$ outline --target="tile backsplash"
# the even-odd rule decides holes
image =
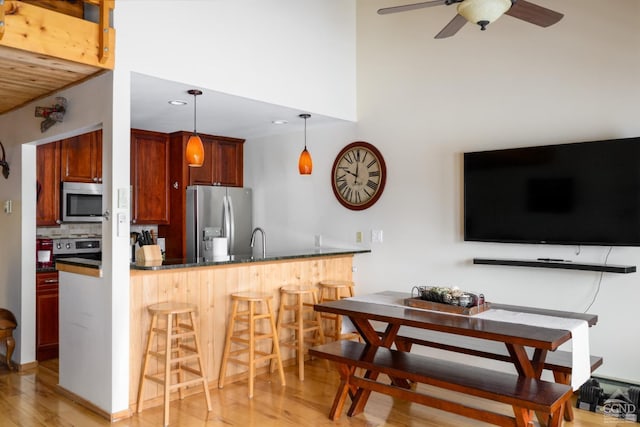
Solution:
[[[66,224],[62,224],[58,227],[38,227],[36,231],[38,238],[59,238],[82,237],[87,237],[102,236],[102,223],[68,223]],[[157,237],[158,225],[136,225],[132,224],[130,227],[130,231],[140,232],[143,230],[152,230]]]
[[[37,237],[42,238],[58,238],[81,237],[85,237],[102,236],[102,223],[74,223],[72,224],[62,224],[58,227],[38,227],[36,231]]]

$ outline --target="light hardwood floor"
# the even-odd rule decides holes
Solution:
[[[482,426],[486,424],[415,404],[373,393],[364,414],[351,418],[343,414],[338,422],[331,422],[327,417],[337,385],[337,375],[333,370],[327,371],[325,363],[314,360],[306,363],[304,383],[298,380],[295,365],[285,369],[287,386],[281,387],[277,374],[257,376],[253,400],[247,398],[247,380],[226,385],[220,390],[212,387],[211,392],[213,411],[207,412],[203,393],[172,401],[170,414],[171,426],[191,427],[215,426],[266,427],[287,426],[359,426],[363,427],[386,426],[426,426],[451,427]],[[149,427],[162,425],[162,407],[145,408],[143,412],[132,417],[112,424],[79,405],[56,393],[57,375],[57,362],[51,361],[32,370],[17,373],[8,371],[5,365],[0,365],[0,427],[30,426],[71,426],[88,427],[112,425],[116,427]],[[575,409],[576,420],[566,426],[592,427],[599,426],[618,426],[633,427],[639,424],[627,422],[616,422],[601,415]],[[471,405],[486,405],[481,400],[458,397]],[[500,407],[507,414],[509,407]]]

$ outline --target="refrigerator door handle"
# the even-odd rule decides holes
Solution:
[[[232,250],[235,246],[235,217],[232,197],[226,195],[225,199],[227,202],[227,212],[226,225],[228,222],[228,230],[229,232],[227,236],[228,238],[227,242],[228,244],[228,254],[232,256]]]

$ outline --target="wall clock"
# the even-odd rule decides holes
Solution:
[[[345,146],[337,156],[332,167],[331,180],[333,191],[338,201],[347,208],[353,210],[364,210],[373,205],[380,197],[384,189],[386,181],[386,166],[383,158],[379,150],[371,144],[363,141],[356,141]]]

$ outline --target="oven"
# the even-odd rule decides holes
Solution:
[[[63,258],[81,258],[95,260],[101,260],[101,237],[84,237],[82,238],[71,238],[53,239],[53,251],[54,261]]]

